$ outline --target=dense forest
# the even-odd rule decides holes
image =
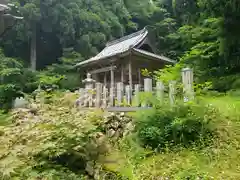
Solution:
[[[54,180],[63,179],[82,180],[80,179],[113,180],[172,179],[240,179],[239,167],[240,127],[240,34],[239,30],[240,6],[240,0],[11,0],[12,5],[11,14],[23,17],[0,38],[0,179],[14,179],[18,180],[27,179]],[[147,27],[159,53],[177,61],[178,63],[155,72],[144,72],[156,79],[160,79],[165,83],[171,80],[177,80],[177,90],[182,88],[180,70],[185,67],[191,67],[194,71],[194,80],[195,100],[183,103],[182,94],[179,90],[173,105],[168,103],[164,104],[148,94],[144,97],[152,106],[152,110],[121,115],[112,114],[98,110],[79,110],[75,105],[76,100],[79,96],[79,92],[72,93],[80,87],[82,78],[81,69],[73,68],[76,63],[87,59],[101,51],[107,42]],[[12,108],[12,103],[15,98],[23,96],[28,103],[28,108]],[[109,136],[109,129],[116,127],[114,131],[118,136]]]
[[[32,70],[44,70],[49,69],[49,71],[64,74],[63,71],[69,70],[70,66],[77,62],[93,56],[102,49],[107,41],[114,39],[133,32],[146,26],[155,40],[159,53],[176,60],[183,64],[187,64],[194,67],[195,74],[199,82],[209,81],[213,81],[215,89],[223,91],[239,86],[239,82],[236,81],[238,71],[240,66],[239,59],[239,40],[240,36],[238,32],[239,2],[232,0],[222,1],[208,0],[149,0],[123,1],[117,0],[105,1],[93,0],[89,1],[75,0],[66,1],[54,0],[46,0],[42,1],[34,0],[15,0],[11,2],[16,4],[19,9],[12,9],[12,13],[20,15],[24,17],[24,21],[19,21],[16,26],[3,37],[1,41],[1,46],[5,56],[17,59],[21,62],[21,66],[26,68],[31,67]],[[215,79],[222,78],[222,83],[215,83]]]

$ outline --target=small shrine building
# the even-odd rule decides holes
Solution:
[[[116,40],[107,43],[105,48],[101,52],[95,56],[87,60],[78,63],[75,67],[79,68],[87,74],[91,74],[92,78],[97,82],[103,83],[106,87],[113,87],[115,83],[120,82],[127,84],[131,87],[135,84],[143,84],[143,79],[141,71],[142,69],[146,69],[151,72],[162,68],[166,65],[170,65],[175,63],[175,61],[164,56],[157,54],[155,48],[151,42],[149,36],[149,32],[145,27],[144,29]]]

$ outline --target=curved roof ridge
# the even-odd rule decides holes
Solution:
[[[118,43],[126,40],[132,38],[141,34],[143,34],[148,30],[145,28],[141,30],[131,34],[127,35],[115,40],[108,42],[107,41],[106,47],[111,46]]]

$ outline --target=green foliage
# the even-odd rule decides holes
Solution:
[[[240,111],[240,101],[239,96],[235,96],[232,94],[230,95],[206,96],[201,99],[201,103],[206,104],[211,104],[210,108],[215,111],[206,114],[206,118],[211,117],[211,129],[213,127],[218,136],[211,140],[210,143],[203,142],[205,146],[199,145],[199,143],[195,143],[191,146],[184,147],[183,145],[173,146],[167,146],[159,152],[154,151],[140,146],[139,138],[136,133],[130,135],[121,140],[118,144],[106,157],[106,161],[112,163],[105,163],[104,167],[110,171],[132,180],[153,179],[232,179],[239,179],[238,167],[239,161],[239,150],[238,150],[240,139],[239,129]],[[136,116],[140,118],[140,114],[144,116],[148,113],[152,118],[151,114],[155,111],[142,113],[137,112]],[[201,113],[203,109],[208,110],[203,107],[197,107],[201,109]],[[160,121],[154,122],[157,126]],[[160,109],[159,112],[161,114]]]
[[[168,84],[170,80],[171,81],[178,81],[178,83],[181,79],[180,78],[181,71],[183,67],[181,64],[177,64],[174,66],[169,65],[164,68],[154,72],[154,78],[157,80],[159,80],[166,84]]]
[[[11,108],[12,102],[13,99],[21,95],[21,88],[22,70],[21,72],[22,65],[21,63],[14,59],[5,57],[1,50],[0,55],[0,78],[1,83],[0,88],[0,108],[2,109],[9,110],[7,109]]]
[[[81,179],[85,173],[86,163],[89,161],[94,161],[98,158],[98,154],[101,149],[100,146],[99,141],[96,137],[97,127],[92,124],[88,114],[80,112],[76,109],[73,106],[76,95],[71,93],[63,95],[62,93],[55,93],[51,95],[52,101],[50,104],[36,104],[38,108],[35,116],[26,110],[17,110],[12,112],[12,118],[14,123],[0,128],[0,175],[1,179],[34,179],[38,178],[57,179]]]
[[[85,58],[88,58],[96,53],[103,48],[107,40],[111,40],[114,38],[122,36],[126,31],[136,29],[136,24],[131,21],[131,15],[123,2],[118,0],[104,1],[97,0],[86,2],[79,0],[64,1],[56,0],[36,1],[38,0],[26,1],[15,0],[12,2],[20,6],[19,12],[24,18],[24,20],[18,23],[14,28],[6,37],[6,41],[1,42],[6,53],[10,56],[17,56],[23,58],[27,64],[29,63],[28,58],[30,53],[29,42],[29,38],[35,31],[35,26],[36,24],[37,39],[36,37],[37,45],[37,63],[39,69],[54,63],[58,63],[58,58],[62,56],[62,51],[66,48],[73,48]],[[25,51],[20,51],[19,49],[23,50]]]
[[[225,91],[225,92],[231,89],[239,89],[240,87],[239,78],[240,80],[239,76],[240,78],[239,74],[236,74],[232,75],[226,76],[219,78],[213,78],[212,82],[213,82],[215,89],[219,91]]]
[[[10,109],[12,107],[12,103],[15,98],[21,96],[21,92],[19,88],[20,87],[18,87],[13,84],[7,84],[3,85],[0,85],[0,108],[6,110]]]
[[[76,72],[74,68],[73,70],[73,66],[78,62],[82,60],[82,56],[78,53],[73,50],[72,48],[67,48],[69,49],[64,49],[63,57],[61,59],[60,57],[60,62],[58,64],[54,64],[50,66],[48,66],[46,71],[48,74],[53,76],[58,75],[62,75],[63,78],[62,78],[58,84],[59,88],[63,89],[74,90],[78,89],[81,85],[81,78],[80,73]]]
[[[240,40],[238,31],[236,30],[238,26],[239,10],[237,1],[219,1],[212,0],[208,1],[204,0],[171,0],[173,1],[161,0],[149,1],[139,0],[132,2],[115,0],[105,1],[95,0],[87,2],[80,0],[61,1],[59,0],[47,0],[40,2],[35,0],[29,1],[14,0],[13,3],[20,7],[19,10],[20,15],[24,16],[24,20],[18,23],[8,34],[1,43],[6,55],[13,57],[20,57],[24,60],[24,64],[29,65],[29,60],[30,48],[29,39],[35,30],[36,24],[37,42],[37,62],[38,70],[47,67],[48,71],[58,74],[65,75],[66,80],[61,86],[64,88],[68,86],[73,90],[79,85],[80,80],[74,79],[73,83],[64,85],[72,75],[71,66],[84,59],[86,59],[98,53],[104,46],[107,41],[117,38],[147,26],[150,36],[157,48],[158,53],[179,61],[179,65],[168,72],[161,72],[165,75],[164,79],[180,78],[175,71],[179,71],[179,67],[184,67],[188,66],[194,68],[194,76],[197,83],[202,83],[219,78],[223,79],[227,76],[234,76],[238,71],[240,62],[238,57],[239,51],[238,47]],[[227,87],[218,86],[217,83],[213,83],[213,89],[224,91],[234,88],[239,84],[226,79]],[[71,49],[76,53],[73,57],[66,56],[65,49]],[[16,69],[10,69],[16,73]]]
[[[56,75],[52,76],[49,74],[47,73],[49,72],[42,72],[44,73],[40,73],[38,76],[39,83],[41,87],[46,88],[51,87],[49,88],[54,87],[56,86],[57,87],[60,83],[61,80],[64,79],[64,76],[60,75]]]
[[[144,146],[148,146],[154,149],[157,148],[165,148],[170,145],[181,145],[186,146],[190,145],[194,143],[202,143],[213,135],[213,130],[211,126],[212,122],[210,122],[214,119],[218,112],[212,107],[201,104],[191,104],[193,103],[185,104],[180,103],[173,107],[167,105],[156,107],[155,109],[141,113],[137,117],[136,126],[136,130],[139,138]]]

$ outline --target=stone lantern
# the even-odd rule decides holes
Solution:
[[[91,108],[93,105],[93,97],[94,83],[96,82],[95,80],[91,78],[91,74],[89,72],[87,75],[87,78],[82,81],[85,85],[84,105],[86,107],[88,103]]]
[[[96,81],[95,80],[91,78],[91,74],[89,72],[87,75],[87,78],[82,81],[85,85],[85,89],[90,89],[88,90],[93,89],[94,85],[94,84]]]
[[[183,86],[184,98],[184,102],[186,102],[190,100],[193,100],[194,96],[193,83],[193,70],[190,68],[185,68],[183,69],[182,70],[182,78]]]

